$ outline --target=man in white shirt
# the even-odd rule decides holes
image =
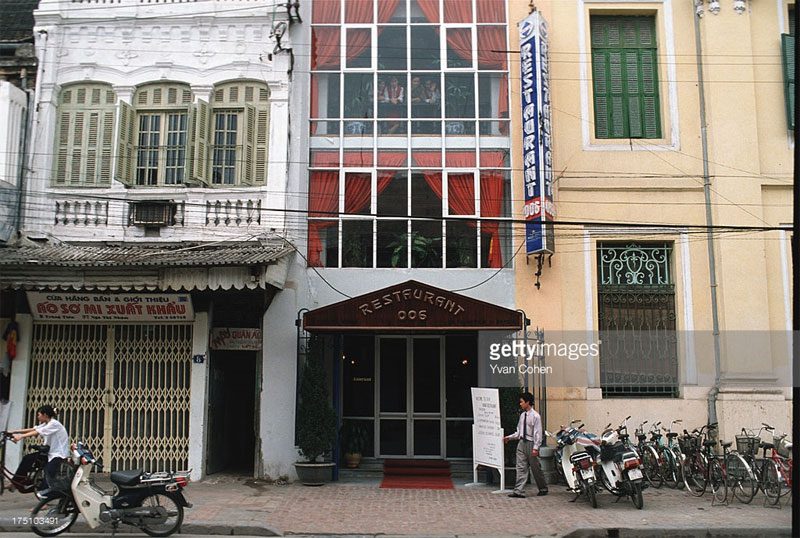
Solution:
[[[9,432],[14,434],[12,439],[15,443],[27,437],[42,436],[44,445],[49,445],[48,461],[45,467],[45,472],[48,488],[36,493],[39,498],[43,498],[47,496],[53,483],[62,460],[68,458],[70,453],[69,438],[66,429],[55,417],[56,413],[53,407],[49,405],[45,405],[38,408],[36,416],[39,424],[31,428]],[[27,454],[20,463],[15,476],[25,476],[32,466],[38,454]]]
[[[510,435],[503,437],[505,444],[510,440],[518,440],[516,455],[516,482],[514,490],[509,496],[515,498],[525,498],[524,490],[528,479],[529,472],[531,471],[539,491],[537,496],[547,495],[548,491],[547,483],[539,463],[539,450],[542,440],[542,430],[541,417],[533,408],[534,397],[529,391],[520,395],[519,404],[522,410],[516,431]]]

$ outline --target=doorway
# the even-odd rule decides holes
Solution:
[[[206,460],[206,474],[222,472],[252,476],[254,471],[256,436],[256,397],[258,389],[256,361],[257,353],[253,351],[214,351],[209,366],[208,431],[208,452]]]
[[[443,356],[443,338],[436,336],[377,337],[377,365],[379,388],[377,396],[379,457],[443,458],[444,417]]]

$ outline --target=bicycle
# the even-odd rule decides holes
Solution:
[[[681,424],[682,420],[678,419],[671,422],[669,428],[661,428],[665,432],[666,440],[661,446],[662,466],[662,475],[667,486],[673,489],[681,489],[683,485],[682,469],[683,453],[677,441],[679,434],[672,431],[673,424]]]
[[[0,434],[0,495],[3,494],[6,488],[6,480],[11,484],[9,485],[21,493],[31,493],[35,491],[44,479],[44,468],[47,463],[47,455],[49,451],[49,445],[35,445],[31,447],[38,455],[31,469],[22,480],[15,479],[15,471],[6,467],[6,453],[8,440],[13,439],[13,434],[3,430]]]
[[[792,443],[786,440],[787,434],[776,435],[773,427],[763,423],[765,430],[772,432],[773,438],[773,443],[761,442],[760,447],[763,451],[763,458],[757,472],[759,480],[759,485],[765,496],[765,504],[778,505],[781,497],[791,492],[792,482],[793,461],[791,457]],[[768,456],[767,450],[771,451]]]
[[[768,472],[767,465],[772,462],[766,456],[766,448],[764,451],[764,458],[758,459],[758,452],[764,444],[761,438],[762,431],[772,431],[775,429],[763,422],[761,427],[756,434],[753,430],[749,430],[742,428],[742,435],[736,435],[737,450],[744,458],[750,466],[755,477],[754,490],[754,496],[761,488],[763,491],[763,485],[764,475]]]
[[[657,442],[657,431],[653,430],[657,428],[659,423],[653,424],[650,431],[651,436],[651,440],[647,441],[647,435],[644,431],[644,427],[647,422],[646,420],[639,425],[635,432],[638,442],[636,448],[641,458],[644,475],[650,485],[657,489],[663,485],[663,478],[660,467],[660,458],[656,448]]]
[[[723,469],[727,489],[733,489],[733,496],[742,503],[749,504],[753,499],[757,490],[758,481],[753,470],[750,465],[742,455],[736,450],[729,450],[733,443],[720,441],[723,451]],[[749,450],[753,441],[743,441],[742,448]]]

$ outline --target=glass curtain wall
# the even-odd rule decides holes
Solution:
[[[506,2],[495,0],[330,0],[312,4],[311,148],[309,158],[309,266],[332,267],[500,268],[509,262],[511,240],[509,107]]]

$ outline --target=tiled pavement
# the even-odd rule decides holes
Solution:
[[[790,535],[791,506],[776,509],[763,506],[763,497],[759,496],[748,506],[734,501],[728,506],[711,506],[711,497],[693,498],[682,492],[666,489],[645,491],[644,510],[636,510],[628,499],[615,503],[611,495],[604,492],[598,496],[600,507],[594,510],[585,501],[569,502],[574,496],[553,485],[549,496],[512,499],[502,494],[493,494],[491,486],[464,487],[459,481],[455,490],[416,490],[380,489],[376,479],[336,483],[316,488],[296,484],[278,485],[250,479],[217,476],[189,485],[187,496],[194,506],[186,512],[183,534],[269,534],[273,531],[284,534],[411,535],[440,536],[469,535],[565,536],[581,529],[596,529],[608,537],[607,529],[622,529],[620,536],[704,536],[710,528],[713,535]],[[22,530],[9,524],[11,517],[26,515],[34,503],[32,495],[6,494],[0,497],[0,530]]]

